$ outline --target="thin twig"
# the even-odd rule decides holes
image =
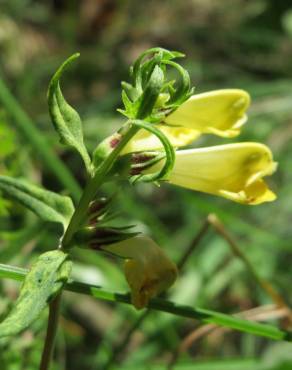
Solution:
[[[269,282],[260,276],[255,269],[252,264],[247,257],[242,251],[239,247],[234,239],[226,229],[223,224],[218,218],[215,214],[208,214],[207,221],[223,239],[227,242],[233,253],[237,257],[243,262],[250,274],[257,283],[267,294],[272,300],[281,312],[281,318],[285,317],[287,320],[290,327],[292,320],[292,313],[290,308],[282,297]],[[205,335],[206,335],[215,330],[219,330],[217,325],[213,324],[208,324],[203,326],[202,326],[192,332],[183,342],[177,351],[173,355],[169,365],[169,370],[171,369],[178,359],[183,347],[186,346],[185,341],[191,343],[196,340]],[[249,317],[244,316],[244,317],[249,319]],[[249,312],[253,310],[247,311]]]
[[[203,325],[197,328],[185,337],[183,341],[177,350],[173,354],[168,365],[168,370],[172,370],[177,361],[179,357],[182,353],[187,351],[197,341],[205,336],[219,332],[222,334],[230,331],[229,329],[220,327],[214,324],[206,324],[208,325]],[[237,317],[259,322],[273,319],[277,319],[287,317],[287,310],[284,308],[280,308],[275,305],[265,305],[235,314],[234,316]]]
[[[252,321],[259,322],[265,322],[271,320],[285,319],[287,316],[287,310],[284,308],[280,308],[276,306],[274,308],[269,311],[263,312],[265,311],[252,314],[254,313],[245,312],[247,313],[242,315],[240,314],[234,316],[237,317]],[[218,326],[210,333],[210,337],[221,337],[225,334],[231,331],[230,329],[224,328]]]
[[[284,299],[270,283],[270,282],[260,276],[252,264],[247,257],[242,251],[239,247],[234,239],[226,229],[223,224],[218,218],[215,214],[209,214],[208,219],[209,223],[213,226],[217,233],[221,235],[227,242],[231,249],[234,255],[238,257],[245,265],[250,274],[261,288],[262,288],[277,306],[284,308],[288,311],[287,317],[289,321],[289,324],[292,324],[292,315],[291,308],[287,304]]]
[[[194,238],[177,263],[177,266],[180,272],[182,271],[189,258],[201,241],[207,232],[209,228],[209,222],[205,221],[204,221],[195,237]]]

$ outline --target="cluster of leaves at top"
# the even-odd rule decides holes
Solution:
[[[146,51],[139,57],[130,69],[130,74],[132,83],[122,82],[123,91],[122,92],[122,99],[125,109],[119,111],[130,119],[143,119],[147,118],[147,122],[159,122],[164,118],[165,114],[177,107],[190,97],[193,92],[190,85],[190,80],[188,72],[177,63],[172,60],[185,56],[178,52],[172,52],[158,48],[154,48]],[[181,79],[179,86],[175,86],[177,80],[166,80],[166,67],[170,66],[176,69]],[[154,53],[154,57],[148,60],[144,61],[145,57]]]

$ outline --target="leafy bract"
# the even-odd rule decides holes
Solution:
[[[0,337],[15,335],[28,327],[40,314],[46,306],[49,301],[59,292],[68,279],[71,271],[72,263],[68,258],[67,254],[59,250],[55,250],[40,255],[25,278],[19,297],[16,302],[14,307],[8,316],[0,325]]]
[[[91,173],[91,160],[85,146],[83,136],[82,123],[78,112],[67,103],[61,91],[59,81],[64,71],[72,61],[79,57],[78,53],[68,58],[59,68],[50,81],[48,92],[48,102],[50,115],[55,128],[59,135],[61,143],[74,148],[79,152],[85,164],[88,173]]]
[[[25,180],[4,176],[0,176],[0,190],[7,195],[32,211],[44,221],[49,222],[56,223],[62,226],[63,231],[68,224],[74,210],[73,204],[71,198],[46,190],[30,183]]]

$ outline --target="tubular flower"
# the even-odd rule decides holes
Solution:
[[[222,89],[191,96],[187,101],[180,105],[178,109],[168,116],[166,118],[165,122],[170,125],[179,125],[191,129],[196,130],[199,134],[204,133],[210,133],[225,137],[234,137],[240,133],[240,127],[246,122],[247,118],[245,112],[249,106],[250,102],[250,98],[247,92],[237,89]]]
[[[202,133],[207,133],[229,138],[236,136],[240,133],[240,127],[246,122],[247,118],[245,113],[250,103],[250,98],[248,93],[243,90],[237,89],[221,89],[192,96],[171,113],[163,120],[165,122],[156,126],[166,135],[170,142],[175,147],[179,147],[187,145],[199,137]],[[123,150],[123,154],[140,151],[157,149],[161,147],[161,143],[155,136],[142,129],[130,142]]]
[[[176,151],[176,160],[172,171],[166,180],[173,184],[194,190],[221,196],[240,203],[253,205],[273,201],[276,197],[274,193],[269,189],[262,178],[273,173],[276,169],[276,164],[273,160],[271,151],[267,146],[257,143],[247,142],[196,149]],[[146,171],[151,172],[161,168],[163,164],[160,161]]]
[[[104,250],[119,256],[125,258],[124,269],[126,278],[131,290],[131,296],[132,304],[138,309],[145,307],[148,303],[150,299],[158,295],[171,286],[177,278],[177,270],[176,265],[172,262],[158,245],[151,239],[145,236],[137,236],[130,239],[103,247]]]

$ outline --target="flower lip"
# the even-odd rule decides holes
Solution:
[[[201,133],[210,133],[224,137],[233,137],[239,134],[241,126],[246,122],[247,118],[245,113],[250,104],[250,96],[246,91],[238,89],[222,89],[193,95],[173,112],[166,117],[165,122],[170,125],[177,125],[191,129],[196,130]]]
[[[222,137],[231,138],[238,135],[241,128],[247,120],[246,110],[248,109],[250,102],[250,96],[246,91],[238,89],[222,89],[193,95],[183,103],[174,111],[168,114],[162,123],[157,126],[167,137],[174,147],[181,147],[189,144],[205,133],[212,134]],[[140,152],[150,150],[156,150],[161,148],[162,144],[155,136],[144,130],[142,130],[126,145],[121,154],[126,154],[132,152]]]

